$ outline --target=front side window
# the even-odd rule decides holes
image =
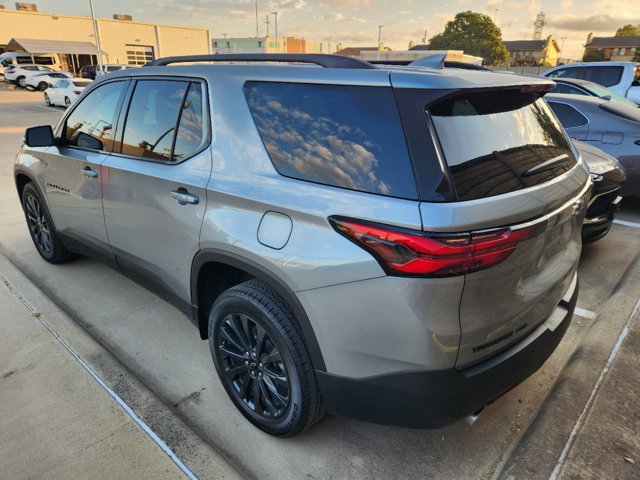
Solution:
[[[564,69],[559,69],[552,72],[547,75],[547,77],[552,78],[578,78],[578,68],[562,68]]]
[[[170,161],[181,161],[191,156],[202,148],[205,141],[203,122],[203,103],[200,83],[191,83],[187,81],[145,80],[137,83],[129,108],[123,134],[122,153],[151,160]]]
[[[126,88],[127,82],[111,82],[98,87],[85,97],[69,116],[65,122],[64,139],[65,145],[98,150],[111,151],[113,143],[113,125],[115,121],[117,107]],[[57,87],[63,82],[67,84],[67,80],[57,83]]]
[[[383,195],[413,199],[417,198],[416,186],[405,139],[392,89],[382,87],[256,82],[246,82],[244,89],[248,104],[259,133],[276,170],[282,175],[301,180]]]

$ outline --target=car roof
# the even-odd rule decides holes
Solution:
[[[569,94],[551,93],[547,93],[544,98],[548,100],[552,100],[561,101],[565,103],[580,105],[591,106],[597,106],[608,102],[612,100],[607,99],[603,99],[599,97],[595,96],[577,95]]]
[[[582,79],[567,78],[559,77],[555,77],[557,78],[553,78],[553,81],[557,83],[563,83],[579,85],[587,87],[593,85],[599,85],[594,82]]]
[[[640,63],[636,62],[628,61],[599,61],[597,62],[584,62],[580,63],[559,65],[547,71],[547,72],[561,68],[571,67],[572,68],[579,68],[595,66],[640,66]]]
[[[292,55],[264,54],[255,56],[247,55],[246,59],[241,55],[229,56],[235,60],[227,60],[222,56],[215,55],[199,57],[198,62],[216,61],[216,63],[197,63],[173,65],[158,65],[163,59],[155,60],[156,64],[136,69],[127,69],[110,73],[109,78],[152,76],[191,76],[205,79],[217,76],[225,76],[234,77],[242,81],[318,81],[336,83],[342,81],[348,84],[363,85],[392,85],[399,88],[434,88],[455,89],[528,86],[533,85],[550,86],[554,85],[549,79],[496,73],[489,75],[484,71],[449,68],[430,68],[422,66],[403,66],[375,65],[362,61],[334,55],[309,55],[310,62],[320,60],[330,67],[305,64],[306,55]],[[193,57],[173,57],[179,59]],[[100,82],[109,80],[103,77]],[[261,58],[256,61],[250,58]]]

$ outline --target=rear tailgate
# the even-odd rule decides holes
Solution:
[[[461,341],[456,367],[465,368],[494,355],[521,339],[549,317],[574,280],[581,248],[581,228],[591,188],[588,174],[559,123],[540,95],[543,89],[527,86],[457,90],[425,105],[424,110],[432,129],[437,151],[447,171],[456,196],[454,201],[421,203],[423,230],[430,232],[473,232],[472,237],[492,229],[531,230],[531,236],[519,243],[505,260],[479,271],[472,269],[465,276],[465,284],[460,306]]]

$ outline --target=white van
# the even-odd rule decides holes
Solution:
[[[61,70],[61,66],[59,58],[57,54],[32,54],[21,52],[6,52],[0,55],[0,80],[4,80],[4,71],[6,67],[10,65],[27,64],[33,64],[44,65],[59,71]]]

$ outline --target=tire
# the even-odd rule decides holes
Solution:
[[[308,429],[324,415],[324,407],[311,360],[291,309],[277,293],[261,281],[252,280],[230,288],[218,297],[211,309],[209,317],[209,346],[218,375],[227,393],[237,408],[252,424],[269,434],[281,437],[291,437]]]
[[[64,102],[66,107],[69,107],[71,104],[71,102],[69,98],[65,96]]]
[[[75,255],[64,247],[56,233],[47,208],[38,191],[32,182],[28,182],[25,186],[22,193],[22,204],[30,234],[36,248],[41,257],[48,262],[56,264],[65,262],[74,259]]]
[[[43,82],[39,82],[37,86],[37,90],[42,91],[47,90],[45,89],[49,88],[49,84],[47,82],[41,81]]]
[[[26,81],[24,76],[20,76],[16,78],[16,84],[22,88],[26,88]]]
[[[52,106],[52,104],[48,95],[45,92],[44,97],[45,101],[47,106]]]

